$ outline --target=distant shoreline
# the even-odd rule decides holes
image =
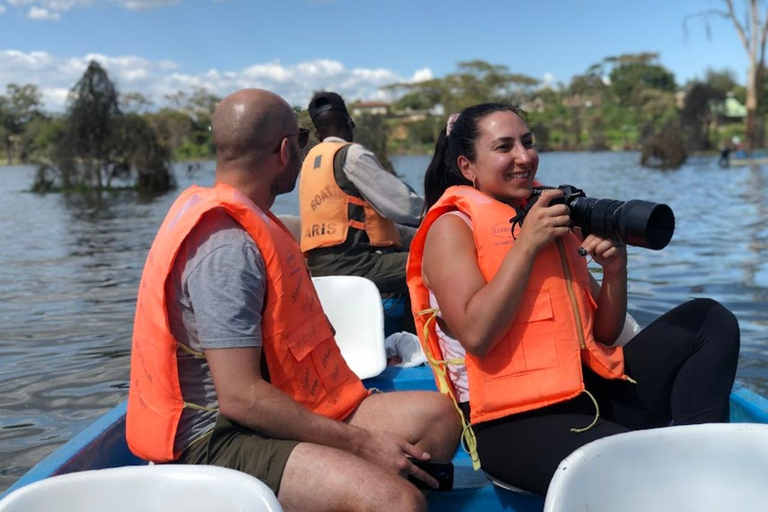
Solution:
[[[639,150],[600,150],[596,151],[582,150],[575,151],[555,150],[550,151],[539,151],[544,154],[549,153],[618,153],[635,152],[639,153]],[[689,154],[688,157],[719,157],[720,153],[718,150],[711,150],[709,151],[696,151]],[[213,161],[215,161],[214,156],[208,159],[175,160],[171,162],[172,165],[179,164],[192,164]],[[432,153],[417,153],[404,152],[388,154],[388,157],[423,156],[431,157]],[[10,164],[4,162],[0,164],[0,169],[9,167],[28,166],[34,166],[34,163],[30,163],[14,162]]]

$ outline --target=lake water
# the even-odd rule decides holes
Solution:
[[[31,185],[34,169],[30,167],[0,167],[0,451],[0,492],[9,486],[28,469],[126,397],[131,333],[136,292],[144,261],[156,231],[178,192],[192,183],[208,186],[213,182],[214,164],[206,161],[191,175],[186,164],[175,166],[180,190],[153,200],[142,200],[129,193],[119,193],[98,202],[69,199],[61,195],[40,196],[24,192]],[[542,153],[538,178],[549,185],[572,184],[584,189],[590,197],[627,200],[636,198],[668,203],[676,213],[676,234],[668,247],[659,252],[629,247],[629,308],[642,326],[672,307],[693,297],[712,297],[729,307],[738,317],[743,334],[738,378],[747,386],[766,395],[768,387],[768,167],[720,169],[713,158],[692,159],[680,170],[665,172],[639,168],[637,153]],[[395,168],[418,191],[429,157],[393,157]],[[296,192],[278,198],[273,211],[279,214],[298,214]]]

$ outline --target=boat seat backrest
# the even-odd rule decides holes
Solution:
[[[637,431],[616,435],[594,441],[578,449],[561,462],[550,483],[543,512],[589,511],[594,512],[689,511],[708,512],[765,510],[768,503],[768,486],[765,481],[768,470],[768,425],[734,423],[679,426]]]
[[[298,243],[300,241],[301,235],[301,222],[300,217],[293,215],[279,215],[278,217],[281,222],[287,227]]]
[[[624,346],[639,333],[642,329],[633,317],[627,311],[625,321],[622,332],[620,334],[615,344],[619,346]]]
[[[58,512],[130,512],[156,510],[167,512],[210,512],[216,510],[235,510],[243,512],[283,512],[274,494],[265,484],[250,475],[230,469],[203,465],[143,465],[78,472],[44,479],[18,489],[0,501],[0,512],[21,512],[54,510]]]
[[[375,284],[367,279],[355,276],[325,276],[312,278],[324,311],[335,331],[335,338],[343,356],[350,368],[362,379],[373,377],[380,374],[387,366],[384,337],[384,317],[380,293]]]

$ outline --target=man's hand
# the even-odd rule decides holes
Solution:
[[[440,486],[437,480],[411,462],[408,457],[426,461],[430,460],[430,455],[419,448],[399,438],[385,433],[368,431],[367,440],[359,450],[359,456],[379,466],[405,477],[412,475],[419,480],[436,489]]]

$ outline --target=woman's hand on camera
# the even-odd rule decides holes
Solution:
[[[559,190],[545,190],[527,214],[524,223],[518,236],[518,240],[525,240],[536,253],[557,238],[564,236],[570,232],[570,220],[568,207],[564,204],[556,204],[550,206],[550,202],[554,199],[563,197],[563,192]]]
[[[592,256],[593,260],[601,266],[605,274],[609,274],[613,272],[625,272],[627,265],[627,257],[626,246],[610,239],[605,239],[591,234],[584,239],[581,245],[585,255],[588,254]]]

